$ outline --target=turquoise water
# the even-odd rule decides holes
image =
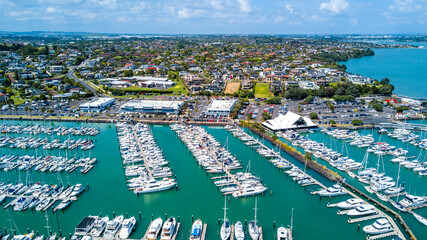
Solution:
[[[335,139],[319,131],[312,134],[304,133],[307,137],[318,142],[324,143],[328,147],[342,153],[344,152],[344,156],[348,156],[356,161],[361,162],[365,155],[366,148],[358,148],[354,146],[347,145],[343,145],[344,141]],[[405,184],[406,191],[414,195],[427,196],[427,177],[418,175],[411,170],[402,167],[400,171],[400,178],[399,182]],[[413,145],[404,143],[398,140],[385,135],[380,135],[370,130],[365,130],[361,133],[368,134],[372,134],[377,141],[384,141],[394,146],[403,148],[409,151],[408,156],[418,156],[421,150]],[[411,214],[405,213],[401,213],[404,219],[416,236],[420,239],[427,239],[427,227],[418,222]],[[380,169],[384,166],[386,174],[396,179],[398,174],[398,164],[388,161],[394,157],[390,156],[384,156],[382,161],[380,161],[381,166]],[[371,194],[366,191],[361,183],[355,179],[353,179],[346,173],[338,170],[329,165],[328,163],[322,160],[317,160],[321,163],[336,171],[348,181],[348,182],[357,187],[369,195]],[[375,154],[369,154],[368,159],[368,166],[377,168],[378,158]],[[427,208],[423,208],[415,211],[423,216],[427,217]],[[426,161],[425,156],[425,149],[422,153],[421,161]],[[387,203],[390,208],[394,209],[391,204]],[[299,151],[304,151],[298,147]],[[426,137],[424,132],[423,136]],[[372,195],[375,199],[376,196]]]
[[[425,91],[427,88],[427,48],[421,49],[389,48],[387,49],[373,49],[376,55],[372,56],[354,59],[350,59],[345,62],[340,62],[340,64],[345,64],[347,67],[347,72],[358,74],[380,80],[386,77],[390,79],[391,83],[395,86],[395,93],[407,96],[416,97],[427,97],[427,92]]]
[[[208,224],[207,239],[219,239],[218,233],[219,229],[218,220],[223,217],[224,198],[212,182],[210,178],[196,162],[186,147],[168,126],[152,126],[152,132],[177,177],[178,190],[174,190],[137,196],[127,189],[114,126],[109,124],[62,123],[66,125],[86,125],[99,127],[102,131],[96,138],[96,146],[90,154],[99,160],[94,169],[85,175],[78,173],[60,174],[64,182],[88,184],[90,188],[80,196],[77,202],[73,202],[67,210],[54,213],[48,210],[50,224],[55,232],[60,230],[67,236],[84,216],[101,214],[112,216],[113,211],[117,214],[126,214],[137,217],[137,227],[131,238],[138,239],[142,237],[147,228],[152,216],[179,216],[182,223],[180,231],[177,239],[188,239],[193,214],[195,219],[200,218]],[[258,196],[258,223],[263,227],[264,239],[274,239],[276,231],[273,227],[273,221],[278,226],[290,225],[292,208],[294,208],[294,235],[296,239],[346,239],[350,240],[365,239],[363,232],[357,232],[357,224],[347,224],[347,216],[337,216],[337,209],[325,207],[328,202],[337,202],[345,200],[348,196],[321,199],[317,196],[309,193],[314,187],[305,189],[301,187],[246,145],[222,128],[207,127],[207,131],[215,137],[223,144],[228,140],[229,150],[241,160],[245,169],[250,160],[251,172],[261,177],[268,190],[264,196]],[[26,231],[27,227],[41,233],[46,234],[44,213],[33,211],[16,212],[8,211],[21,233]],[[228,216],[232,222],[249,220],[253,219],[255,198],[251,197],[238,199],[231,198],[227,203]],[[40,173],[32,172],[31,176],[34,181],[57,183],[57,173]],[[8,213],[0,208],[0,229],[9,228]],[[17,181],[18,175],[16,171],[0,173],[0,179],[4,180]],[[329,186],[331,183],[312,171],[307,171],[323,183]],[[303,168],[303,165],[283,152],[282,155]],[[14,152],[34,154],[34,150],[10,150]],[[368,220],[360,225],[364,226],[373,222]],[[21,178],[25,180],[25,174],[21,174]],[[141,211],[143,219],[138,219]]]

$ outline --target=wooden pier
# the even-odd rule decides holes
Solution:
[[[202,232],[201,235],[201,240],[205,240],[206,236],[207,229],[207,225],[206,222],[203,226]]]
[[[175,232],[172,238],[171,239],[171,240],[175,240],[178,234],[179,229],[181,224],[180,222],[177,222],[177,224]]]
[[[383,217],[384,217],[384,214],[377,213],[373,215],[372,215],[359,218],[352,218],[348,219],[348,223],[355,223],[369,220],[378,218]]]
[[[293,239],[292,234],[292,229],[291,228],[287,228],[288,236],[289,240],[292,240]]]
[[[151,226],[153,222],[154,221],[151,221],[142,239],[141,237],[141,240],[146,240],[147,238],[147,236],[149,232]]]
[[[234,234],[235,228],[234,230],[234,225],[231,225],[231,231],[230,236],[230,240],[234,240]]]
[[[395,231],[387,233],[371,236],[369,236],[365,239],[369,240],[373,240],[389,237],[398,235],[399,234]]]
[[[263,234],[262,227],[259,227],[259,231],[260,235],[259,236],[259,240],[263,240]]]

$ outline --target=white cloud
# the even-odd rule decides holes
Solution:
[[[348,7],[349,3],[344,0],[332,0],[329,2],[324,2],[320,4],[320,10],[324,11],[328,11],[332,13],[336,14],[344,10]]]
[[[210,3],[212,7],[216,10],[223,10],[225,9],[221,1],[219,0],[211,0]]]
[[[358,24],[358,20],[356,18],[352,18],[350,21],[351,24],[353,25],[357,25]]]
[[[250,0],[237,0],[239,5],[240,11],[245,13],[249,13],[252,12],[252,7],[249,1]]]
[[[412,0],[395,0],[394,3],[394,5],[389,6],[389,9],[393,11],[406,12],[410,12],[419,11],[423,9],[422,5],[418,4]]]
[[[287,11],[288,11],[292,14],[294,11],[291,5],[289,4],[288,3],[285,7]]]
[[[46,9],[47,13],[55,13],[56,11],[57,10],[53,7],[49,7]]]
[[[188,8],[183,8],[183,9],[178,11],[178,13],[177,17],[179,18],[186,19],[198,17],[202,16],[207,11],[200,9],[196,9],[192,10]]]
[[[284,21],[285,19],[285,17],[281,16],[275,16],[277,17],[273,20],[276,22],[280,23]]]

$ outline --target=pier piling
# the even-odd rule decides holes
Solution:
[[[193,214],[191,218],[193,224],[194,221],[194,217]]]
[[[28,227],[27,229],[27,233],[30,233],[30,229]]]
[[[60,228],[59,235],[61,238],[62,236],[62,230]]]
[[[165,213],[165,220],[167,220],[167,213]]]
[[[115,218],[115,212],[113,210],[113,218]]]
[[[141,221],[142,217],[141,212],[139,212],[139,218]]]
[[[358,224],[358,231],[360,231],[360,224]]]
[[[220,219],[218,219],[218,226],[220,226]]]
[[[276,224],[275,225],[275,221],[273,221],[273,228],[275,228]]]

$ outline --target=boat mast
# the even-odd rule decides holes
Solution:
[[[225,200],[224,213],[224,223],[225,225],[226,217],[226,209],[227,211],[226,204],[227,196],[225,196]]]
[[[290,229],[292,232],[293,224],[293,214],[294,208],[292,208],[291,217],[291,222]]]
[[[254,211],[255,209],[255,215],[254,219],[255,223],[255,226],[257,226],[256,222],[257,224],[257,198],[255,198],[255,206]]]
[[[51,235],[50,234],[49,230],[50,228],[48,221],[47,209],[45,212],[46,224],[46,226],[45,226],[47,230],[47,236]]]

